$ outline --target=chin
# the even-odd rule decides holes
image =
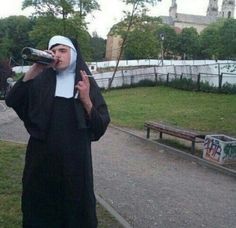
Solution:
[[[63,65],[59,66],[61,65],[56,65],[55,68],[57,71],[62,71],[66,69],[68,67],[66,66],[61,66]]]

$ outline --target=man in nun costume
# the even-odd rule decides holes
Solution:
[[[88,77],[90,72],[80,53],[76,40],[64,36],[56,35],[51,38],[48,46],[48,50],[53,56],[55,60],[49,67],[35,62],[22,78],[18,80],[10,91],[6,98],[6,104],[13,108],[23,122],[30,136],[26,152],[25,165],[23,175],[23,186],[22,201],[23,223],[23,228],[90,228],[97,227],[96,206],[96,201],[93,186],[93,177],[91,151],[91,141],[99,140],[105,132],[110,121],[107,106],[95,81],[92,77]]]

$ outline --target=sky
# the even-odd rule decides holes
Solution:
[[[100,5],[101,10],[93,12],[87,19],[88,25],[88,30],[90,34],[96,31],[99,37],[106,39],[108,33],[113,25],[121,21],[124,15],[122,12],[126,7],[122,0],[97,0]],[[206,15],[206,13],[209,1],[207,0],[194,0],[194,4],[192,0],[177,0],[177,12],[180,13],[199,15]],[[23,0],[6,0],[2,5],[0,9],[0,18],[3,18],[14,15],[22,15],[29,16],[33,9],[26,9],[22,11],[21,8]],[[150,11],[147,14],[150,16],[169,16],[169,8],[171,5],[172,0],[163,0],[157,3],[155,7],[150,7]],[[222,0],[219,0],[218,3],[219,11],[221,8]]]

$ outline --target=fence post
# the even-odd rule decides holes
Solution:
[[[125,83],[124,80],[124,73],[123,68],[121,72],[122,76],[122,85],[123,87]]]
[[[181,81],[183,77],[183,73],[181,73],[180,78]]]
[[[219,75],[219,84],[218,89],[221,90],[222,86],[223,73],[222,73],[220,74]]]
[[[156,86],[157,84],[157,74],[155,66],[154,65],[154,69],[155,81]]]
[[[200,72],[197,76],[197,91],[200,91],[200,84],[201,74]]]
[[[108,84],[107,88],[109,88],[110,83],[112,79],[113,78],[108,78]]]
[[[166,82],[168,85],[169,81],[169,73],[167,73],[167,80]]]
[[[131,75],[131,88],[133,86],[134,82],[134,75]]]
[[[220,63],[216,64],[218,65],[218,73],[220,76],[220,70],[221,72],[220,67]]]

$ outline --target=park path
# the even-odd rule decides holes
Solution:
[[[138,228],[151,228],[156,227],[165,228],[197,228],[201,227],[220,228],[236,228],[236,183],[235,178],[199,164],[176,154],[170,153],[171,148],[152,143],[110,126],[105,134],[100,141],[93,143],[93,158],[95,193],[103,199],[133,227]],[[0,139],[6,139],[21,142],[27,142],[28,135],[24,129],[22,124],[10,108],[4,111],[0,109]]]

